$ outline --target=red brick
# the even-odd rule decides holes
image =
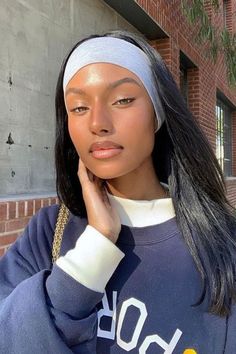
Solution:
[[[27,203],[27,216],[31,216],[33,215],[34,201],[32,200],[28,200]]]
[[[41,199],[37,199],[36,201],[35,199],[35,214],[41,207]]]
[[[7,218],[7,203],[0,203],[0,221],[8,219]]]
[[[0,221],[0,233],[4,233],[5,231],[5,229],[6,221]]]
[[[5,251],[5,249],[4,248],[0,248],[0,257],[4,255]]]
[[[25,201],[19,201],[18,204],[18,217],[20,218],[25,216]]]
[[[14,243],[18,236],[18,234],[16,233],[15,233],[8,235],[4,236],[0,236],[0,246],[3,246],[8,245]]]
[[[24,228],[28,222],[29,218],[25,217],[25,218],[18,219],[6,221],[6,226],[5,230],[6,232],[20,230]]]
[[[45,207],[45,206],[49,206],[49,199],[47,198],[48,199],[43,199],[42,202],[42,206]]]
[[[57,199],[55,198],[51,198],[51,205],[56,204],[57,204]]]
[[[16,216],[16,203],[15,201],[11,201],[10,203],[9,201],[9,219],[14,219]]]

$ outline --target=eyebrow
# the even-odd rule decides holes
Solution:
[[[125,83],[131,83],[135,84],[140,87],[142,86],[134,79],[129,77],[124,77],[126,78],[123,78],[114,82],[108,84],[108,89],[113,89]],[[68,90],[66,92],[66,96],[71,93],[84,95],[86,94],[85,91],[82,90],[78,88],[75,88],[71,87],[73,88],[68,88]]]

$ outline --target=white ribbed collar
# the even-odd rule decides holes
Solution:
[[[111,205],[115,207],[120,217],[121,224],[126,225],[132,227],[142,227],[154,225],[159,224],[168,220],[175,217],[175,213],[172,201],[172,199],[170,198],[157,199],[149,201],[145,200],[133,200],[114,196],[108,193],[108,197],[110,201]]]

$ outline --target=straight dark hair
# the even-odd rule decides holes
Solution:
[[[227,200],[223,174],[213,151],[204,134],[189,110],[171,74],[158,53],[140,36],[123,31],[112,31],[103,35],[113,37],[120,38],[132,43],[144,51],[149,58],[156,85],[156,89],[165,112],[166,120],[155,136],[155,145],[152,155],[156,173],[160,181],[168,183],[176,215],[177,224],[188,247],[202,278],[202,293],[195,305],[199,305],[207,296],[209,313],[224,316],[230,315],[231,307],[236,300],[235,270],[236,248],[235,229],[236,219],[232,208]],[[63,84],[63,77],[66,63],[72,51],[84,41],[101,35],[92,35],[81,41],[74,46],[63,63],[58,80],[56,92],[56,132],[55,157],[57,178],[56,182],[58,195],[60,202],[65,204],[74,215],[86,217],[86,210],[77,173],[78,165],[78,156],[69,135],[67,123],[67,115],[64,101]]]

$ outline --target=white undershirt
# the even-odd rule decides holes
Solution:
[[[107,283],[125,254],[113,243],[92,226],[88,225],[85,230],[78,239],[74,248],[66,253],[66,255],[59,258],[56,263],[61,269],[83,285],[92,290],[99,292],[103,292]],[[121,224],[133,227],[146,227],[144,226],[159,224],[174,217],[175,213],[171,198],[158,199],[149,201],[139,200],[132,200],[118,197],[108,194],[110,202],[116,209],[120,217]]]
[[[158,224],[168,220],[176,215],[175,214],[172,199],[170,198],[157,199],[149,201],[145,200],[134,200],[117,197],[112,195],[108,193],[109,200],[111,204],[117,211],[120,217],[121,223],[128,226],[132,227],[143,227]]]

